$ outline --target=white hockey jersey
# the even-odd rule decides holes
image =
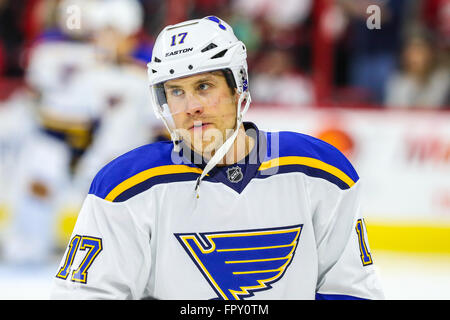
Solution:
[[[204,165],[194,165],[182,153],[174,153],[172,141],[154,143],[137,148],[114,160],[103,168],[95,178],[80,213],[69,244],[55,276],[51,299],[142,299],[148,297],[159,299],[223,299],[227,300],[256,299],[383,299],[383,293],[374,267],[360,206],[360,186],[359,177],[349,162],[338,150],[322,141],[300,133],[259,131],[255,125],[247,122],[245,126],[248,134],[254,135],[257,143],[245,160],[233,165],[213,168],[201,183],[198,198],[193,189]]]

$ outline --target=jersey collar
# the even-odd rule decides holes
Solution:
[[[205,178],[204,181],[223,183],[238,193],[241,193],[249,183],[257,174],[259,168],[266,155],[267,148],[266,143],[267,139],[264,132],[260,131],[254,123],[250,122],[244,122],[243,124],[247,135],[251,136],[255,141],[255,145],[247,156],[236,163],[225,166],[217,166],[212,169]],[[207,162],[197,153],[185,145],[183,145],[180,152],[183,153],[183,150],[187,150],[188,156],[183,155],[183,161],[185,161],[190,165],[196,166],[201,169],[205,167]],[[195,164],[189,159],[201,160],[201,163]]]

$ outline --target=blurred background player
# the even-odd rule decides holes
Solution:
[[[68,2],[63,2],[58,9],[59,22],[57,30],[48,30],[39,37],[31,50],[26,75],[26,81],[34,96],[34,106],[33,114],[36,122],[34,129],[28,136],[21,149],[17,165],[16,189],[12,225],[4,253],[6,260],[18,263],[40,263],[46,261],[51,253],[53,241],[53,226],[61,192],[69,187],[71,168],[88,145],[93,125],[93,117],[88,105],[83,104],[82,96],[72,93],[74,80],[78,75],[95,63],[94,49],[86,43],[87,28],[71,29],[66,28],[64,16]],[[80,0],[77,5],[83,5]]]
[[[143,17],[142,9],[138,1],[116,0],[94,1],[62,1],[58,6],[59,30],[48,31],[42,35],[31,51],[26,79],[36,96],[36,129],[28,138],[23,148],[18,165],[17,189],[11,235],[5,245],[5,258],[14,262],[46,262],[59,242],[55,240],[55,230],[59,230],[56,239],[65,242],[64,232],[70,232],[71,223],[76,215],[94,174],[106,163],[124,151],[151,141],[152,114],[146,111],[149,103],[145,84],[146,74],[145,65],[140,63],[138,59],[145,59],[146,51],[137,35],[142,25]],[[75,6],[81,14],[79,26],[69,27],[67,16]]]
[[[90,181],[98,170],[105,164],[126,150],[150,142],[154,137],[154,130],[158,130],[160,125],[154,117],[149,107],[150,102],[146,85],[142,81],[146,76],[145,62],[151,51],[151,47],[145,48],[137,35],[141,29],[143,21],[143,11],[138,1],[113,0],[95,1],[89,14],[89,19],[92,30],[92,43],[96,52],[96,58],[98,62],[95,67],[87,71],[78,79],[86,88],[86,94],[91,97],[92,104],[102,111],[102,117],[93,141],[83,158],[79,162],[76,174],[76,180],[84,193],[88,189]]]

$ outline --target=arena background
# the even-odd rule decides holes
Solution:
[[[316,136],[334,145],[350,158],[364,183],[363,206],[370,247],[388,299],[450,299],[450,97],[449,88],[450,0],[219,0],[215,1],[197,0],[125,0],[126,4],[111,0],[34,0],[22,1],[0,0],[0,299],[47,299],[50,285],[70,236],[82,200],[96,171],[109,160],[133,147],[167,137],[152,113],[145,75],[155,37],[163,26],[188,19],[214,15],[228,22],[247,46],[250,77],[249,84],[253,102],[246,119],[268,130],[294,130]],[[107,10],[103,2],[118,2]]]

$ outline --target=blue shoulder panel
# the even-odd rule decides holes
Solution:
[[[89,193],[110,201],[124,201],[158,183],[182,180],[186,179],[186,176],[180,177],[184,173],[196,176],[189,179],[195,179],[197,174],[194,169],[187,166],[174,165],[172,161],[171,156],[173,145],[171,141],[161,141],[139,147],[120,156],[109,163],[98,172],[91,185]]]
[[[283,173],[301,171],[308,175],[325,179],[335,184],[342,189],[347,189],[359,180],[358,175],[348,159],[335,147],[319,139],[304,134],[285,131],[280,132],[271,132],[267,133],[267,138],[268,154],[260,169],[262,171],[275,167],[277,167],[277,173]]]

